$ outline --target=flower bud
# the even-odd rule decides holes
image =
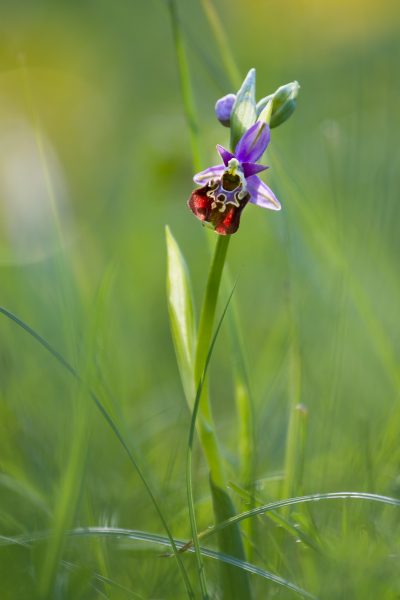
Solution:
[[[262,99],[257,105],[257,114],[260,115],[265,107],[267,106],[268,102],[272,100],[272,111],[270,123],[270,127],[273,128],[280,125],[289,118],[296,108],[297,98],[300,87],[297,81],[295,81],[278,88],[274,93]]]
[[[235,102],[236,98],[236,94],[229,94],[217,100],[215,107],[215,112],[218,120],[226,127],[230,127],[230,118],[233,106]]]
[[[246,131],[257,121],[256,106],[255,92],[256,78],[256,70],[252,67],[247,74],[240,88],[237,93],[234,105],[232,109],[230,121],[231,135],[231,150],[234,150],[237,144]]]

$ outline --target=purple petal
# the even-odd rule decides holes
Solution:
[[[243,171],[245,178],[251,177],[251,176],[256,174],[269,168],[268,166],[262,165],[255,163],[250,162],[246,162],[242,164]]]
[[[235,155],[240,162],[256,162],[262,155],[266,149],[270,140],[270,130],[268,124],[264,122],[258,121],[247,130],[237,144],[235,151]]]
[[[223,161],[225,166],[227,166],[229,161],[230,160],[236,156],[228,150],[223,147],[224,146],[218,145],[217,144],[217,149]]]
[[[212,179],[217,179],[221,177],[225,169],[224,165],[219,165],[210,167],[196,174],[193,178],[194,182],[200,185],[204,185]]]
[[[282,209],[280,203],[270,188],[262,181],[257,176],[253,176],[247,179],[247,184],[248,192],[251,194],[250,201],[260,207],[278,211]]]
[[[215,107],[215,111],[217,118],[224,126],[229,127],[230,125],[230,118],[232,110],[236,97],[234,94],[229,94],[217,100]]]

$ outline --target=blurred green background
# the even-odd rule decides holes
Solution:
[[[190,539],[185,487],[185,463],[189,416],[181,388],[169,328],[165,292],[165,224],[169,224],[187,259],[199,308],[209,264],[208,236],[186,207],[193,171],[167,2],[161,1],[0,1],[0,303],[38,330],[83,374],[122,427],[178,538]],[[284,206],[280,214],[249,207],[244,213],[239,233],[232,238],[229,258],[247,354],[256,417],[255,476],[259,503],[282,497],[289,406],[303,403],[302,434],[290,495],[349,490],[400,496],[400,283],[399,279],[400,157],[400,8],[397,0],[247,0],[214,1],[242,77],[256,67],[258,98],[295,79],[302,84],[298,108],[289,122],[274,130],[265,161],[272,166],[265,177]],[[33,339],[0,314],[0,534],[3,540],[46,530],[92,525],[112,526],[164,533],[145,490],[103,418],[80,387]],[[253,562],[287,578],[323,598],[396,599],[400,594],[398,509],[353,501],[338,501],[297,509],[286,515],[318,543],[315,551],[266,519],[253,520]],[[0,545],[1,599],[60,598],[185,598],[174,560],[160,559],[160,548],[140,543],[77,537],[64,542]],[[178,5],[198,114],[203,167],[216,163],[215,143],[228,144],[228,132],[215,121],[213,106],[219,96],[234,91],[200,1],[181,0]],[[228,334],[224,328],[210,370],[218,432],[224,444],[232,481],[237,483],[237,432]],[[200,530],[212,523],[206,468],[201,453],[196,451],[194,479]],[[295,598],[295,594],[253,575],[255,597]],[[184,556],[190,576],[194,576],[193,556]],[[233,494],[238,510],[247,509],[238,492]],[[217,566],[206,562],[212,580]]]

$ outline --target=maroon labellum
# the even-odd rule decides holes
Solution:
[[[220,182],[213,180],[204,186],[193,191],[187,204],[197,218],[204,222],[209,224],[216,232],[222,235],[229,235],[235,233],[238,229],[242,211],[246,205],[250,198],[250,194],[246,193],[239,197],[240,191],[235,203],[226,203],[224,195],[220,191]]]

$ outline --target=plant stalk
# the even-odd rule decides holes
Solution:
[[[200,440],[210,469],[210,486],[212,497],[214,514],[217,523],[233,517],[236,513],[235,508],[229,494],[226,489],[226,479],[222,457],[218,443],[206,381],[200,396],[198,408],[199,413],[198,428]],[[202,380],[206,365],[208,350],[211,343],[213,327],[220,286],[230,240],[230,236],[218,236],[208,277],[205,295],[202,307],[198,331],[194,373],[195,379],[195,385]],[[249,581],[246,575],[227,565],[221,565],[222,598],[228,600],[236,597],[250,599],[252,595]],[[244,560],[245,556],[242,539],[239,527],[235,527],[218,535],[219,547],[222,552]]]

